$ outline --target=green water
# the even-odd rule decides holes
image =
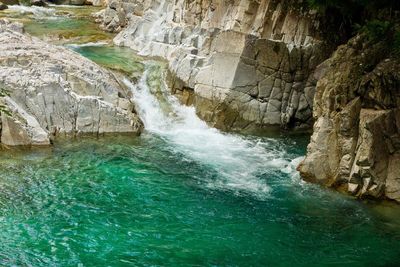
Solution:
[[[83,8],[81,7],[66,6],[45,8],[37,7],[9,6],[10,8],[0,12],[0,18],[6,18],[12,21],[16,21],[24,23],[26,32],[45,40],[56,44],[75,43],[79,44],[93,42],[110,42],[114,36],[114,34],[103,32],[94,21],[92,14],[102,9],[88,6]]]
[[[3,148],[0,152],[0,266],[400,266],[400,208],[390,203],[360,202],[339,193],[301,182],[295,171],[296,164],[305,153],[308,136],[275,136],[271,138],[223,134],[202,124],[191,109],[173,102],[167,103],[174,116],[164,115],[160,97],[152,98],[146,85],[160,87],[159,69],[148,67],[149,63],[126,49],[107,46],[71,46],[74,50],[108,68],[137,76],[151,70],[147,78],[137,82],[141,86],[137,92],[138,109],[145,111],[143,118],[149,130],[139,137],[124,137],[86,138],[78,140],[56,140],[54,147],[28,150]],[[43,18],[29,17],[30,33],[40,35],[44,19],[48,20],[47,29],[53,29],[50,35],[71,24],[81,25],[86,9],[73,9],[74,16],[61,16],[53,21]],[[84,32],[63,43],[73,43],[77,40],[97,39],[97,29],[93,36]],[[17,15],[11,12],[7,15],[16,19]]]
[[[122,47],[108,46],[85,46],[81,47],[77,46],[78,47],[70,47],[74,50],[78,52],[84,56],[101,65],[110,69],[121,72],[130,76],[134,77],[138,77],[143,73],[144,69],[143,59],[135,54],[131,49]]]
[[[218,172],[177,152],[170,144],[155,136],[146,134],[139,138],[124,137],[94,140],[59,142],[51,149],[3,153],[0,157],[0,218],[2,229],[0,233],[0,264],[7,266],[76,266],[80,264],[87,266],[268,266],[338,266],[342,265],[363,266],[395,266],[400,263],[399,253],[400,231],[399,211],[389,207],[390,217],[384,215],[370,207],[337,194],[319,189],[313,186],[304,185],[277,170],[260,174],[259,179],[266,179],[272,190],[268,197],[261,200],[245,192],[241,193],[230,190],[209,189],[205,181],[218,179]],[[297,140],[280,138],[271,143],[271,149],[284,147],[287,158],[293,158],[304,153],[305,139]]]

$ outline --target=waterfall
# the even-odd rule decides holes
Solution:
[[[208,181],[208,186],[215,189],[232,190],[239,192],[249,192],[260,198],[267,198],[270,191],[267,179],[261,177],[269,172],[280,171],[287,173],[295,171],[280,144],[276,139],[248,137],[234,134],[228,134],[210,127],[196,115],[194,107],[190,107],[180,104],[176,97],[170,94],[162,76],[162,72],[154,74],[154,63],[146,61],[146,70],[137,84],[132,84],[127,78],[123,81],[132,91],[138,112],[145,125],[146,131],[159,136],[168,142],[174,150],[199,163],[204,164],[218,172],[220,179]],[[159,88],[149,86],[149,74],[160,78]]]
[[[36,6],[13,5],[11,5],[7,8],[11,11],[20,13],[22,15],[32,15],[37,19],[42,19],[46,18],[47,19],[56,18],[56,10],[53,8],[42,7]]]

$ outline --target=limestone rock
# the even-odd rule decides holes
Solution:
[[[127,23],[129,15],[134,11],[137,4],[130,3],[129,1],[111,0],[107,2],[107,8],[95,14],[96,20],[101,24],[101,28],[109,32],[119,32]],[[98,5],[97,2],[95,0],[92,5]]]
[[[0,86],[9,92],[9,96],[1,99],[12,115],[2,114],[1,142],[10,145],[38,145],[49,144],[52,137],[57,135],[96,134],[112,133],[116,132],[138,134],[142,129],[142,123],[134,111],[133,104],[128,104],[130,98],[128,90],[120,85],[114,75],[69,49],[48,44],[37,39],[13,30],[21,27],[0,19]]]
[[[312,74],[315,68],[329,54],[320,35],[319,25],[315,13],[296,8],[290,0],[237,0],[231,1],[209,0],[196,1],[180,0],[143,1],[131,0],[110,0],[106,9],[95,15],[104,29],[111,31],[120,31],[114,40],[114,44],[131,47],[143,55],[161,57],[168,60],[170,70],[174,77],[171,82],[173,91],[178,93],[192,89],[193,103],[199,115],[213,126],[227,130],[259,129],[268,126],[298,127],[312,124],[312,100],[316,81]]]
[[[104,0],[92,0],[92,5],[95,6],[99,7],[104,6],[106,5],[106,1]]]
[[[373,45],[368,44],[364,36],[358,36],[350,40],[348,44],[339,47],[332,57],[319,66],[316,73],[319,77],[314,102],[314,114],[316,121],[306,157],[298,168],[302,176],[306,180],[341,189],[359,197],[386,198],[400,201],[399,159],[400,147],[400,93],[398,89],[400,82],[400,63],[398,59],[391,58],[389,54],[382,53],[384,44],[380,43]]]

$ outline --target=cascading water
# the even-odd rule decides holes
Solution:
[[[39,19],[47,19],[56,18],[56,10],[52,8],[48,8],[36,6],[13,5],[8,6],[9,11],[16,12],[20,13],[20,15],[31,15],[36,18]]]
[[[287,158],[283,149],[280,149],[278,141],[273,139],[247,138],[233,134],[227,134],[210,127],[196,115],[195,108],[181,105],[177,99],[171,95],[164,81],[161,69],[154,66],[155,63],[147,62],[144,74],[135,86],[127,78],[123,82],[131,88],[134,96],[133,100],[137,106],[138,112],[144,123],[147,131],[158,135],[171,144],[172,148],[186,156],[218,172],[220,178],[207,181],[207,186],[211,188],[233,190],[237,192],[250,192],[259,198],[266,198],[270,190],[267,180],[260,177],[264,173],[274,171],[294,172],[294,167]],[[159,71],[154,77],[159,77],[158,88],[150,87],[149,74],[153,71]]]
[[[137,108],[146,126],[146,132],[140,137],[127,136],[57,140],[52,148],[26,151],[7,150],[0,154],[0,266],[293,266],[399,266],[400,214],[398,207],[367,205],[315,186],[299,183],[295,169],[308,141],[306,136],[259,138],[224,133],[209,127],[197,117],[194,108],[180,105],[163,82],[163,66],[155,62],[146,62],[128,49],[102,45],[109,40],[110,35],[104,35],[87,19],[88,7],[55,7],[57,19],[50,19],[52,14],[18,16],[19,12],[0,12],[0,17],[19,18],[27,25],[27,32],[40,37],[61,35],[69,39],[59,42],[101,65],[140,81],[133,85],[128,79],[124,82],[132,89]]]

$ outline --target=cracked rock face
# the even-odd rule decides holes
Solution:
[[[312,74],[316,66],[323,61],[328,54],[319,34],[319,25],[314,12],[303,10],[291,0],[264,0],[260,1],[246,0],[225,1],[221,0],[162,0],[158,1],[152,0],[139,1],[133,0],[111,0],[103,14],[103,27],[120,32],[113,41],[118,45],[131,47],[143,55],[161,57],[169,61],[169,68],[172,74],[171,86],[176,94],[186,103],[194,104],[199,115],[213,126],[227,130],[259,129],[265,126],[308,127],[312,125],[312,102],[316,82]]]
[[[314,130],[305,160],[301,163],[298,169],[305,180],[341,189],[359,197],[388,198],[400,202],[400,62],[386,54],[383,44],[370,45],[361,35],[349,41],[349,43],[338,48],[331,58],[321,64],[316,73],[320,75],[316,90],[314,105],[314,114],[316,121],[314,125]]]
[[[3,113],[1,117],[1,143],[8,145],[49,145],[51,137],[57,135],[95,134],[114,133],[130,133],[137,134],[141,132],[142,123],[136,114],[133,105],[128,99],[129,92],[124,89],[113,75],[80,55],[65,48],[47,44],[37,39],[22,33],[22,25],[12,24],[0,19],[0,86],[9,92],[9,97],[0,100],[7,106],[12,116]]]

